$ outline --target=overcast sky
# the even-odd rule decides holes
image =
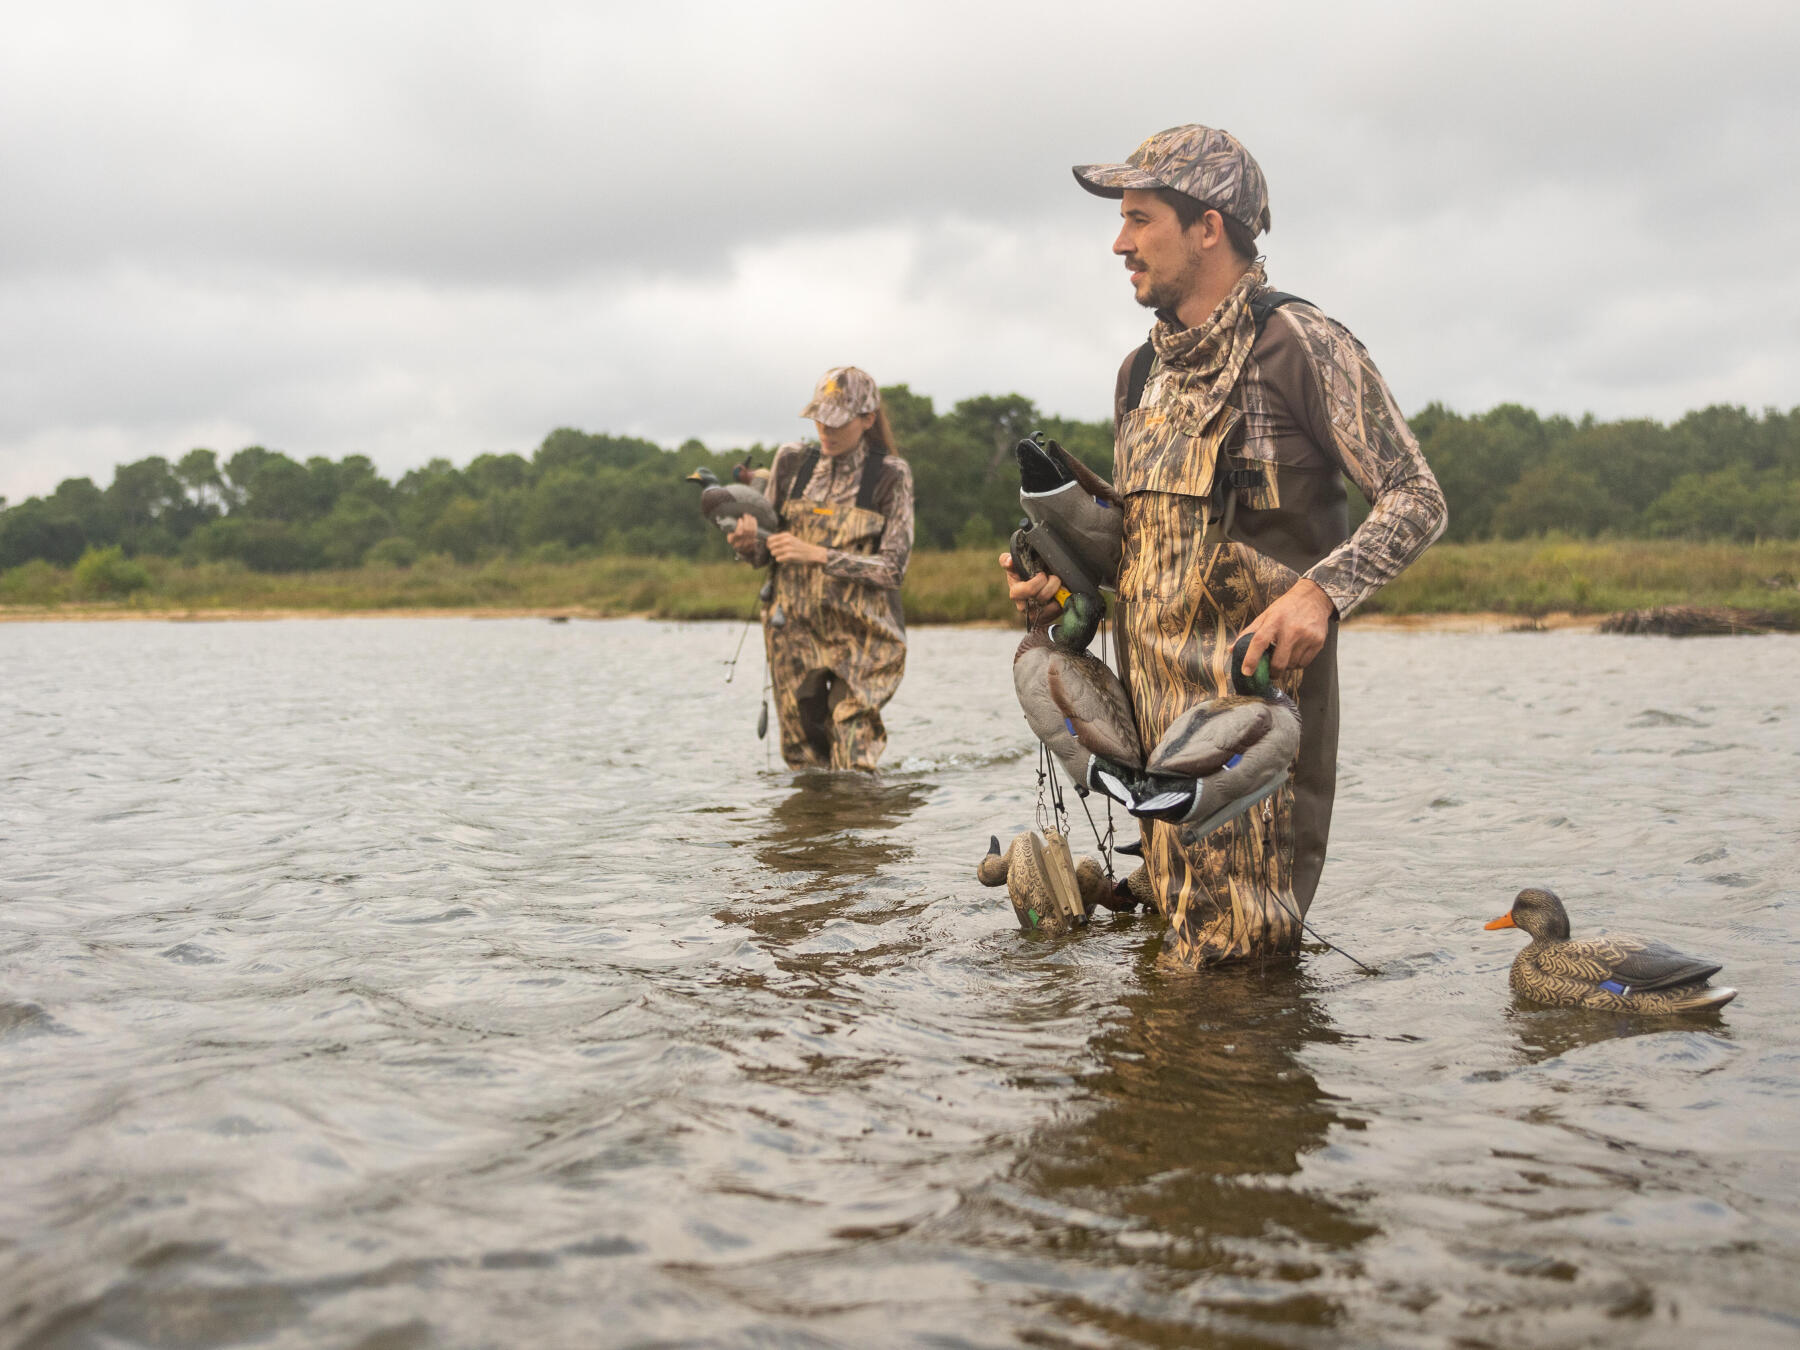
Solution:
[[[262,444],[299,457],[367,453],[392,477],[431,458],[530,450],[557,425],[719,445],[789,439],[819,371],[851,362],[949,405],[971,394],[1021,392],[1063,416],[1106,417],[1116,364],[1148,326],[1110,249],[1117,208],[1077,189],[1069,165],[1122,159],[1149,132],[1194,120],[1232,130],[1253,150],[1271,183],[1270,277],[1352,327],[1410,411],[1435,400],[1467,412],[1514,400],[1547,412],[1668,418],[1709,403],[1800,404],[1800,12],[1798,3],[1427,2],[1035,4],[544,3],[0,1],[0,493],[14,501],[147,455]]]

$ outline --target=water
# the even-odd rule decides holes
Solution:
[[[1003,896],[971,878],[989,836],[1032,823],[1033,765],[1008,678],[1012,633],[918,630],[882,782],[791,776],[753,738],[760,659],[723,684],[733,626],[416,619],[222,624],[3,624],[0,634],[0,1344],[31,1347],[822,1346],[1788,1346],[1800,1341],[1800,1000],[1793,898],[1800,847],[1800,640],[1346,633],[1340,809],[1315,923],[1381,973],[1371,978],[1323,948],[1290,965],[1185,975],[1157,964],[1157,923],[1130,917],[1062,942],[1020,935]],[[1723,961],[1742,996],[1720,1018],[1673,1023],[1513,1007],[1505,974],[1519,937],[1480,929],[1530,883],[1559,889],[1579,930],[1638,929]]]

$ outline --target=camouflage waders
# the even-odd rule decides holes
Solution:
[[[775,565],[774,594],[763,618],[767,657],[778,716],[782,756],[790,768],[874,769],[887,741],[880,710],[896,691],[904,670],[906,647],[899,591],[831,575],[819,564]],[[880,512],[853,504],[830,504],[792,495],[780,507],[784,528],[800,540],[851,553],[874,554],[888,521]],[[775,626],[777,610],[784,623]]]
[[[1143,745],[1154,745],[1176,718],[1203,700],[1230,692],[1230,645],[1246,626],[1299,579],[1301,569],[1329,553],[1348,533],[1343,489],[1338,475],[1298,475],[1241,460],[1244,414],[1232,397],[1257,333],[1248,300],[1261,288],[1261,268],[1252,268],[1219,310],[1210,359],[1191,373],[1159,366],[1140,407],[1121,410],[1116,437],[1116,489],[1124,500],[1124,541],[1118,590],[1125,675]],[[1292,776],[1273,795],[1235,820],[1203,836],[1189,826],[1144,821],[1144,859],[1156,903],[1172,924],[1170,955],[1186,966],[1298,951],[1305,912],[1322,868],[1334,789],[1337,722],[1334,628],[1325,648],[1305,671],[1289,671],[1276,680],[1302,710],[1302,744]]]

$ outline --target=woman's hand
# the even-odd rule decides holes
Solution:
[[[1055,596],[1061,588],[1060,580],[1053,575],[1043,574],[1023,580],[1016,571],[1011,553],[1004,553],[999,556],[999,563],[1006,573],[1009,598],[1021,614],[1029,621],[1035,621],[1047,605],[1058,612],[1061,607]]]
[[[822,564],[829,559],[829,551],[822,546],[801,540],[789,532],[784,531],[769,536],[767,543],[772,557],[779,563]]]
[[[755,519],[748,511],[739,516],[737,523],[727,535],[727,542],[738,554],[747,556],[753,554],[755,548],[757,528]]]

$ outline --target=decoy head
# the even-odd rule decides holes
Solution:
[[[703,466],[697,468],[687,477],[686,481],[699,483],[706,487],[719,486],[719,481],[715,473],[709,468]]]
[[[1483,925],[1489,930],[1517,927],[1525,931],[1536,941],[1566,941],[1570,936],[1570,926],[1564,906],[1557,895],[1548,889],[1535,887],[1520,890],[1509,912]]]
[[[757,475],[748,452],[744,459],[733,467],[732,474],[734,481],[742,485],[751,486],[755,485]]]

